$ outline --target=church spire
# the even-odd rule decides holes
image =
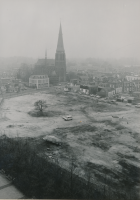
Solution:
[[[57,50],[55,51],[60,52],[64,52],[65,50],[64,49],[63,40],[62,31],[61,24],[60,22],[59,36],[58,37]]]
[[[47,65],[47,48],[45,51],[45,65]]]
[[[45,51],[45,59],[47,59],[47,48]]]

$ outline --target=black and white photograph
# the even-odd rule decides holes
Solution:
[[[0,199],[64,199],[113,200],[140,200],[140,0],[0,0]]]

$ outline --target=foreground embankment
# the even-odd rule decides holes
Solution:
[[[74,174],[74,160],[72,163],[70,171],[65,170],[58,166],[57,163],[52,163],[47,160],[42,158],[38,156],[36,148],[30,145],[30,138],[26,139],[27,138],[14,138],[16,139],[9,138],[4,135],[0,137],[0,169],[4,169],[8,175],[9,173],[14,179],[13,184],[29,198],[44,198],[49,199],[49,198],[53,199],[58,198],[62,199],[66,198],[66,199],[70,198],[75,199],[77,198],[82,199],[116,199],[139,199],[131,190],[123,193],[119,191],[113,192],[107,187],[100,188],[102,187],[90,183],[90,175],[91,174],[87,173],[87,181],[81,178]]]

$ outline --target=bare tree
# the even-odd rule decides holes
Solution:
[[[43,111],[47,106],[46,101],[44,100],[40,100],[34,103],[35,108],[41,112],[43,112]]]

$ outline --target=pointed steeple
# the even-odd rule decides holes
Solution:
[[[61,24],[60,22],[59,36],[58,37],[57,50],[55,51],[60,52],[64,52],[65,50],[64,49],[63,40],[62,31]]]
[[[45,65],[47,65],[47,48],[45,51]]]
[[[47,48],[45,51],[45,59],[47,59]]]

